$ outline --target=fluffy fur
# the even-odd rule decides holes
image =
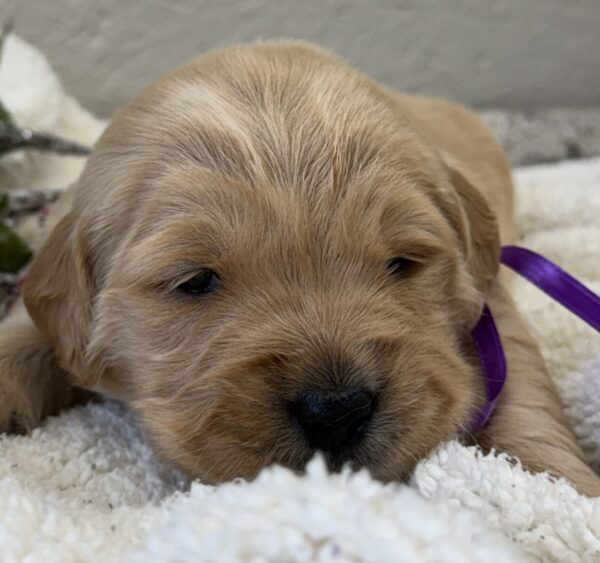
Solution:
[[[270,43],[235,47],[198,59],[145,90],[116,116],[91,155],[83,175],[61,204],[63,215],[32,264],[25,289],[26,308],[7,320],[0,337],[0,391],[6,399],[0,415],[0,428],[32,428],[47,414],[81,399],[75,389],[91,389],[126,401],[138,416],[157,451],[165,459],[206,482],[253,476],[264,466],[276,462],[299,470],[313,454],[290,422],[286,404],[307,386],[330,390],[357,383],[376,392],[380,403],[366,438],[347,458],[384,480],[405,479],[417,462],[441,442],[463,433],[482,398],[481,375],[468,337],[486,300],[494,310],[507,350],[510,380],[493,421],[476,441],[520,457],[527,467],[567,477],[585,494],[600,495],[600,481],[587,465],[567,425],[536,346],[524,328],[498,276],[498,244],[512,239],[512,187],[505,157],[482,124],[467,111],[445,102],[393,94],[329,55],[304,44]],[[177,292],[177,286],[207,267],[218,273],[222,286],[213,294],[193,299]],[[400,276],[389,271],[388,264],[398,256],[410,260]]]

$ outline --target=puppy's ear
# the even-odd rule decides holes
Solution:
[[[454,219],[455,227],[462,241],[468,268],[475,281],[480,292],[484,294],[488,291],[499,270],[500,248],[499,232],[496,217],[481,192],[454,166],[446,164],[449,179],[458,199],[458,208]]]
[[[462,252],[467,271],[471,280],[461,277],[463,286],[459,288],[459,298],[463,304],[464,324],[469,330],[474,327],[481,313],[481,308],[488,292],[499,270],[500,244],[496,217],[482,194],[449,159],[444,159],[443,165],[448,183],[446,187],[432,192],[434,201],[446,219],[455,230]]]
[[[92,387],[97,380],[97,376],[86,360],[85,353],[90,331],[93,301],[95,290],[91,282],[90,267],[86,253],[83,237],[73,213],[68,213],[54,229],[43,247],[34,259],[29,269],[23,292],[25,304],[30,315],[36,325],[49,341],[62,368],[71,374],[75,385],[83,387]]]

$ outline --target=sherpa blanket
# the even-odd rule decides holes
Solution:
[[[235,482],[215,488],[192,482],[156,461],[124,406],[111,402],[77,408],[51,419],[29,437],[0,436],[0,561],[54,562],[97,561],[170,562],[297,561],[448,562],[587,561],[600,560],[600,499],[581,498],[568,483],[530,474],[501,454],[484,454],[455,442],[447,443],[419,465],[410,484],[382,485],[365,473],[329,475],[320,460],[314,460],[303,478],[279,467],[265,469],[254,482]],[[600,159],[516,170],[521,243],[560,263],[596,291],[600,291]],[[515,282],[516,299],[537,336],[572,423],[592,463],[600,467],[600,336],[525,282]],[[66,97],[41,55],[16,38],[10,38],[0,70],[0,96],[23,124],[37,127],[36,115],[61,126],[60,133],[85,142],[96,136],[103,126]],[[44,181],[69,183],[78,172],[79,164],[29,155],[8,164],[11,177],[18,171],[39,185],[59,188]],[[36,64],[36,81],[23,81],[31,64]],[[51,112],[41,106],[49,96],[56,101]],[[45,91],[45,96],[31,95],[32,85]]]

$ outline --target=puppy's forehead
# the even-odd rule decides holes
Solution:
[[[227,52],[196,61],[149,88],[119,115],[96,149],[89,175],[105,175],[108,168],[116,179],[109,183],[128,193],[129,205],[145,208],[145,213],[135,215],[168,218],[200,205],[206,216],[212,208],[214,221],[223,223],[227,218],[240,217],[239,203],[245,201],[243,217],[254,216],[256,221],[278,217],[292,225],[291,210],[296,210],[296,222],[308,221],[319,228],[342,216],[346,225],[355,224],[348,234],[357,234],[373,215],[396,217],[403,208],[415,220],[435,213],[425,194],[440,179],[435,156],[398,115],[391,97],[364,77],[333,58],[306,48],[288,50],[273,46]],[[158,220],[137,221],[141,231],[164,222]],[[380,209],[388,205],[387,214]]]
[[[286,48],[279,44],[227,50],[199,60],[177,71],[145,91],[122,114],[115,125],[122,134],[111,136],[129,152],[133,150],[151,160],[153,167],[163,162],[179,166],[192,163],[229,177],[253,183],[267,180],[273,185],[297,189],[318,189],[324,182],[343,189],[353,177],[376,165],[406,176],[428,174],[433,158],[427,147],[403,121],[392,97],[369,80],[332,57],[306,47]]]

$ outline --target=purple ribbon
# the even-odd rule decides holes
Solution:
[[[477,324],[472,331],[471,336],[477,351],[481,364],[487,399],[483,408],[479,409],[469,428],[472,433],[480,432],[487,424],[495,408],[506,380],[507,372],[506,360],[500,336],[492,314],[488,306],[484,305],[483,312]]]
[[[578,316],[598,331],[600,331],[600,297],[558,266],[542,256],[530,250],[516,246],[503,246],[501,254],[500,262],[521,275],[563,306]],[[507,364],[500,336],[489,308],[485,305],[480,319],[471,334],[480,359],[487,397],[486,403],[476,414],[470,428],[471,433],[478,433],[486,426],[496,406],[507,377]]]
[[[595,294],[572,276],[558,266],[542,256],[530,250],[516,246],[503,246],[501,256],[501,262],[524,277],[544,292],[583,320],[598,331],[600,331],[600,297]]]

